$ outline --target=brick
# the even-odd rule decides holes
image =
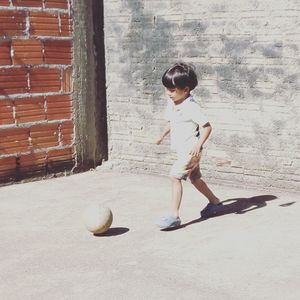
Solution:
[[[9,6],[10,5],[9,0],[0,0],[0,6]]]
[[[27,64],[41,64],[43,63],[42,42],[38,40],[13,40],[12,43],[12,48],[14,52],[13,60],[13,64],[18,65],[18,64],[22,65]]]
[[[0,173],[3,172],[13,170],[17,169],[16,168],[16,157],[10,156],[12,157],[4,157],[0,158]]]
[[[17,99],[15,102],[15,118],[18,124],[19,123],[34,122],[39,121],[46,120],[46,115],[44,107],[44,98],[42,97],[38,97],[34,98],[27,98]]]
[[[64,9],[68,9],[68,0],[45,0],[45,8],[55,8]]]
[[[72,74],[73,70],[71,66],[70,68],[67,68],[62,71],[62,91],[65,93],[71,93],[73,90],[73,79]]]
[[[60,78],[61,74],[61,70],[54,68],[46,68],[40,67],[42,68],[33,68],[29,70],[30,86],[30,92],[34,93],[41,92],[39,93],[55,92],[59,92],[61,89],[61,82]]]
[[[14,6],[23,7],[42,7],[43,1],[41,0],[12,0]]]
[[[17,176],[19,180],[28,177],[38,176],[42,176],[47,174],[47,167],[46,169],[47,161],[47,154],[44,152],[40,152],[36,153],[33,153],[25,155],[21,155],[19,156],[18,165],[18,172]]]
[[[0,10],[0,36],[18,36],[23,35],[26,28],[26,17],[25,12],[21,11],[6,11],[2,10],[1,12]]]
[[[49,40],[44,42],[44,60],[46,64],[61,64],[70,65],[72,61],[72,41],[61,41]]]
[[[21,68],[1,69],[0,67],[0,95],[6,95],[20,93],[26,93],[28,90],[27,73],[27,69],[25,68]]]
[[[0,100],[0,125],[5,125],[12,124],[14,123],[13,112],[13,105],[12,101],[8,100]]]
[[[48,163],[47,167],[50,172],[60,171],[64,171],[69,170],[73,167],[75,163],[74,159],[73,148],[66,148],[64,149],[52,150],[48,152]]]
[[[27,128],[11,128],[9,129],[4,129],[0,130],[0,155],[3,154],[14,154],[29,151],[29,129]]]
[[[11,61],[10,52],[11,43],[8,41],[0,41],[0,65],[11,65]]]
[[[19,177],[24,177],[29,176],[36,175],[40,173],[46,173],[47,155],[45,152],[40,152],[38,153],[33,153],[25,155],[20,155],[19,160],[18,168],[20,173]]]
[[[72,36],[72,21],[71,17],[67,14],[60,14],[61,23],[60,32],[60,36]]]
[[[61,136],[61,141],[63,145],[72,145],[72,144],[74,140],[74,125],[72,121],[68,121],[70,122],[66,122],[62,123],[61,128],[60,126]]]
[[[30,28],[29,30],[31,35],[36,36],[60,36],[58,14],[54,13],[38,12],[30,12],[29,16]]]
[[[34,149],[53,147],[58,146],[59,144],[58,139],[59,141],[59,133],[58,124],[43,124],[41,125],[35,125],[30,128],[30,132],[31,142]]]
[[[0,182],[7,182],[11,181],[15,179],[16,171],[17,168],[16,157],[12,156],[8,157],[4,157],[0,158]]]
[[[25,155],[21,155],[19,159],[19,163],[21,168],[24,167],[30,167],[34,166],[39,165],[45,166],[46,164],[47,155],[46,152],[39,152],[37,153],[33,153]]]
[[[68,161],[73,159],[73,148],[64,148],[66,149],[53,150],[49,151],[48,154],[48,161],[51,162],[64,161]]]
[[[69,95],[60,95],[56,96],[48,96],[46,97],[47,109],[47,120],[52,120],[71,119],[72,105],[71,99]]]

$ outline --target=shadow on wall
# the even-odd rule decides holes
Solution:
[[[131,18],[130,31],[127,36],[127,38],[123,43],[124,53],[121,59],[125,61],[129,61],[128,69],[124,71],[123,78],[126,78],[129,84],[140,94],[149,96],[154,111],[156,110],[157,104],[161,104],[159,99],[163,91],[161,84],[161,77],[164,70],[172,64],[178,56],[178,52],[175,46],[172,34],[172,30],[175,25],[167,21],[161,16],[158,17],[145,11],[143,5],[143,1],[130,1],[125,4],[131,9]]]
[[[201,20],[193,21],[188,20],[181,25],[177,22],[166,21],[162,16],[156,16],[146,11],[143,6],[143,1],[128,1],[125,5],[130,8],[132,17],[130,27],[130,31],[122,45],[124,53],[121,59],[125,62],[129,61],[128,68],[124,72],[123,78],[127,79],[129,84],[137,91],[150,96],[154,106],[162,93],[160,80],[163,73],[171,64],[186,57],[191,58],[207,57],[210,61],[209,49],[211,42],[209,36],[203,36],[210,23]],[[219,54],[228,60],[226,64],[197,63],[196,67],[201,82],[202,75],[213,75],[216,79],[216,84],[221,92],[239,99],[250,97],[258,97],[269,99],[284,92],[290,88],[299,88],[299,74],[287,74],[280,62],[283,56],[283,42],[278,41],[266,44],[257,41],[255,34],[244,37],[230,37],[224,34],[219,34],[222,47]],[[246,56],[253,55],[267,59],[276,59],[280,65],[275,67],[257,66],[249,67],[245,61]],[[268,93],[262,90],[256,85],[258,81],[263,82],[275,82],[275,88]],[[193,37],[192,41],[184,41],[184,46],[178,42],[178,37],[174,36],[173,32],[181,31],[183,40],[185,35]],[[210,98],[210,91],[200,85],[196,92],[205,98]],[[284,45],[296,53],[299,47],[294,44]]]
[[[221,35],[221,39],[223,46],[221,53],[229,62],[225,65],[220,65],[215,68],[215,70],[218,76],[217,84],[220,89],[228,94],[240,98],[244,98],[247,94],[251,97],[262,97],[266,99],[274,98],[274,96],[281,93],[289,88],[299,87],[298,81],[299,77],[297,74],[291,75],[286,73],[287,70],[283,69],[284,63],[282,62],[283,54],[283,42],[276,42],[265,44],[258,42],[255,35],[250,35],[244,38],[232,38],[225,35]],[[246,57],[253,55],[266,59],[276,59],[279,66],[263,66],[247,67]],[[261,91],[256,85],[258,81],[274,83],[276,87],[268,93]],[[294,44],[284,45],[296,52],[298,51],[298,46]]]
[[[252,151],[261,161],[263,166],[265,163],[269,166],[274,164],[272,159],[270,159],[269,150],[272,149],[272,141],[276,135],[277,139],[288,125],[285,120],[275,118],[266,123],[264,119],[265,104],[268,100],[277,101],[284,105],[288,105],[293,106],[293,91],[299,90],[300,86],[299,80],[300,78],[299,74],[289,74],[292,70],[290,67],[286,68],[283,53],[283,47],[294,53],[298,53],[298,46],[294,44],[283,44],[283,42],[263,43],[258,41],[255,35],[242,38],[237,37],[232,38],[222,34],[221,38],[223,46],[221,53],[227,60],[226,64],[215,67],[214,71],[218,77],[216,83],[222,97],[222,94],[231,96],[230,100],[231,110],[235,111],[235,104],[248,103],[252,103],[257,104],[258,109],[257,114],[257,118],[253,120],[251,125],[254,136],[249,137],[234,133],[230,135],[229,140],[230,146],[223,146],[231,156],[234,155],[234,159],[242,165],[245,158],[243,153],[239,154],[238,147],[247,147],[247,145],[253,145]],[[247,61],[248,57],[260,58],[263,63],[259,66],[249,65]],[[235,145],[237,152],[233,154],[231,145]],[[266,63],[269,59],[270,63]],[[271,64],[276,61],[276,64]]]

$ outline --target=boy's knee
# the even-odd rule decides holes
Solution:
[[[181,179],[176,177],[172,175],[169,176],[173,184],[174,183],[182,181],[181,180]]]
[[[202,179],[200,179],[202,178],[198,176],[196,177],[190,177],[190,181],[193,185],[197,184],[198,185],[202,185],[204,183]]]
[[[193,184],[195,184],[197,180],[196,178],[190,178],[190,182]]]
[[[181,180],[179,179],[173,175],[170,175],[169,177],[171,181],[176,181]]]

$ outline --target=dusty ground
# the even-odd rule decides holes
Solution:
[[[225,214],[205,221],[199,220],[199,212],[206,204],[205,199],[195,191],[191,185],[185,182],[181,216],[183,224],[179,229],[167,232],[159,231],[154,224],[167,211],[170,194],[169,178],[164,177],[95,171],[67,177],[10,186],[0,188],[0,283],[1,299],[57,300],[62,299],[170,299],[237,300],[260,299],[284,300],[300,299],[300,241],[299,237],[300,207],[297,195],[283,192],[248,190],[211,185],[226,206]],[[82,218],[84,210],[93,201],[98,201],[110,207],[115,215],[111,229],[103,236],[94,236],[85,229]]]

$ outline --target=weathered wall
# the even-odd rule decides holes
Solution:
[[[173,157],[169,152],[169,141],[160,147],[152,144],[165,124],[162,118],[166,102],[163,89],[160,82],[163,71],[171,64],[179,60],[193,63],[198,71],[200,83],[195,93],[213,126],[213,133],[206,146],[202,167],[204,176],[212,181],[266,187],[275,187],[300,190],[299,118],[300,84],[299,79],[300,49],[300,2],[296,0],[242,0],[238,1],[170,0],[161,1],[149,0],[105,0],[104,4],[105,10],[105,20],[109,145],[109,159],[117,165],[117,161],[125,169],[146,172],[167,174]]]
[[[80,170],[94,167],[102,163],[102,161],[107,159],[107,132],[106,109],[105,67],[104,44],[103,19],[103,0],[75,0],[73,4],[74,34],[74,60],[73,64],[74,70],[74,91],[73,95],[74,121],[76,130],[75,139],[75,143],[77,158],[77,169]]]
[[[72,20],[69,0],[38,0],[34,1],[26,0],[0,0],[0,182],[18,180],[28,176],[42,176],[48,173],[70,170],[74,165],[72,106]]]
[[[78,171],[85,170],[100,164],[107,159],[107,138],[104,43],[103,20],[103,2],[99,0],[0,0],[0,183],[23,179],[27,177],[39,177],[63,171]]]

